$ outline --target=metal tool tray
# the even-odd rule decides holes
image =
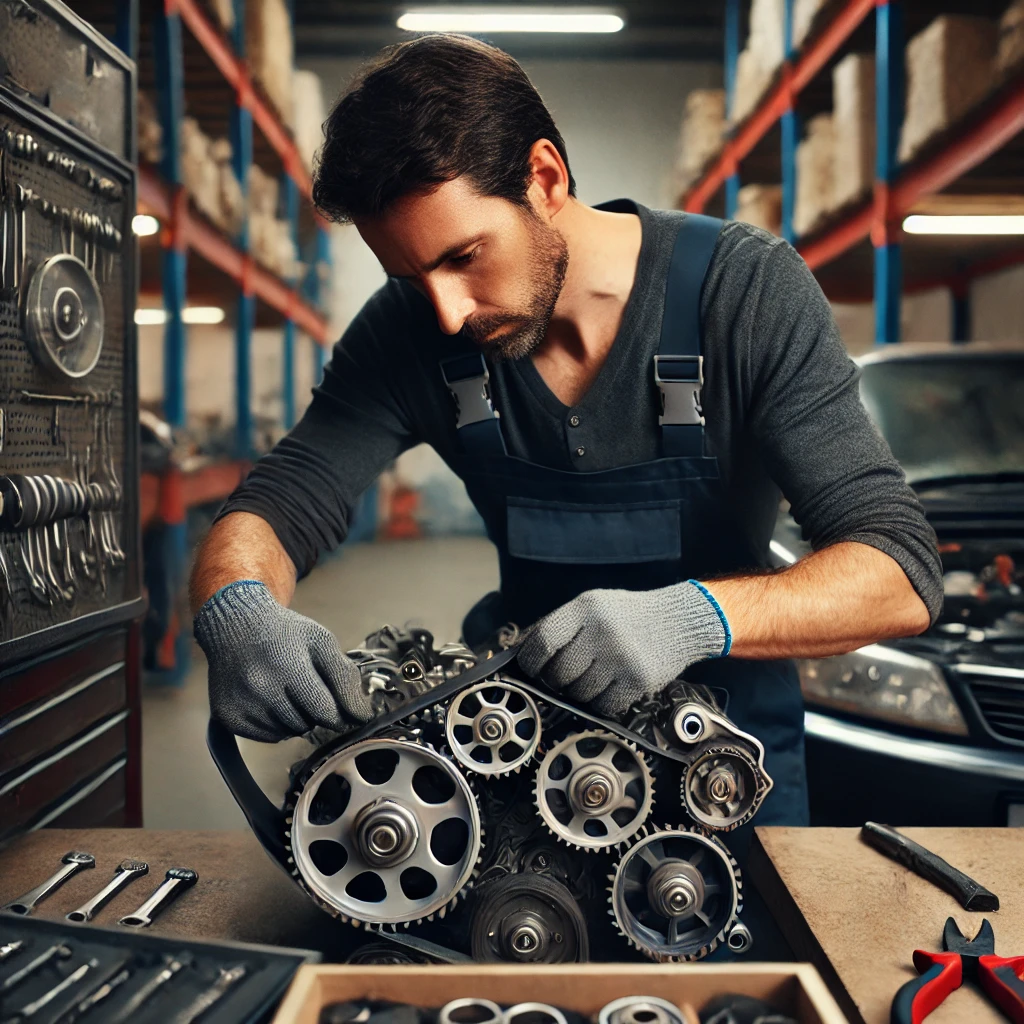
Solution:
[[[245,963],[250,972],[202,1017],[203,1024],[257,1024],[268,1020],[300,965],[321,960],[318,951],[231,942],[205,942],[154,935],[126,929],[113,929],[0,913],[0,945],[21,938],[27,947],[0,966],[0,982],[51,946],[62,942],[71,948],[72,956],[56,965],[49,965],[0,1000],[0,1016],[7,1017],[48,990],[92,957],[101,963],[77,985],[31,1018],[35,1024],[49,1024],[92,990],[105,969],[125,954],[132,954],[140,968],[102,1004],[83,1018],[84,1024],[108,1020],[158,968],[166,956],[190,955],[193,965],[185,968],[131,1018],[131,1024],[156,1024],[167,1021],[213,983],[220,969]]]

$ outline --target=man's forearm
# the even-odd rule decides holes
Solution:
[[[876,548],[856,542],[843,542],[815,552],[781,572],[710,580],[704,583],[720,605],[732,630],[731,656],[758,659],[825,656],[844,653],[878,640],[919,634],[930,624],[927,608],[896,561]]]
[[[269,524],[258,516],[245,512],[234,512],[216,522],[198,549],[190,581],[190,603],[194,615],[221,587],[241,579],[252,579],[264,583],[274,598],[282,605],[288,605],[294,593],[297,575],[296,568]]]

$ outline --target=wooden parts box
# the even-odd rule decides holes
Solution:
[[[698,1024],[697,1010],[716,995],[732,992],[765,999],[802,1024],[845,1024],[845,1020],[814,968],[806,964],[667,965],[594,964],[533,967],[498,964],[455,966],[308,966],[300,969],[274,1020],[274,1024],[317,1024],[322,1009],[336,1003],[360,999],[405,1002],[425,1007],[439,1007],[452,999],[468,996],[488,998],[504,1006],[527,1001],[545,1002],[592,1017],[611,1000],[628,995],[657,996],[678,1004],[689,1024]]]

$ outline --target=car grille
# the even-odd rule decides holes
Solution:
[[[961,669],[961,674],[967,683],[980,712],[990,729],[999,737],[1015,743],[1024,743],[1024,672],[1019,680],[995,678],[991,676],[980,676]]]

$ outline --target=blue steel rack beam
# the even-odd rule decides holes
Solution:
[[[171,216],[165,228],[170,238],[162,257],[163,302],[167,317],[164,335],[164,416],[172,428],[183,428],[186,421],[186,364],[187,336],[183,316],[186,299],[187,243],[183,212],[187,203],[182,181],[179,136],[178,132],[184,112],[184,74],[181,21],[176,13],[167,14],[162,7],[157,8],[154,27],[154,51],[159,111],[163,137],[162,177],[173,187]],[[187,515],[179,500],[180,475],[172,469],[165,478],[161,504],[165,510],[166,529],[163,550],[163,566],[169,578],[169,592],[178,593],[183,585],[185,568],[188,564]],[[174,668],[171,680],[179,681],[187,669],[189,658],[188,637],[179,629],[174,638]]]
[[[740,45],[740,0],[726,0],[724,35],[724,69],[727,117],[731,115],[735,100],[735,86]],[[728,218],[734,217],[738,206],[738,195],[741,182],[738,170],[738,166],[734,166],[732,172],[725,178],[725,211]]]
[[[244,257],[240,295],[238,301],[235,334],[235,385],[236,424],[235,455],[241,459],[248,458],[252,451],[252,340],[255,323],[255,298],[252,288],[248,217],[243,222],[236,242]],[[253,162],[253,116],[242,95],[236,93],[230,119],[233,171],[240,185],[244,200],[248,201],[251,166]],[[245,27],[246,21],[245,0],[233,0],[234,22],[232,41],[235,54],[243,61],[245,54]]]
[[[902,124],[904,100],[904,44],[902,0],[880,0],[876,9],[876,154],[875,221],[872,231],[874,256],[875,338],[878,345],[899,342],[902,287],[902,253],[900,243],[901,228],[891,209],[891,189],[899,171],[897,151]]]

